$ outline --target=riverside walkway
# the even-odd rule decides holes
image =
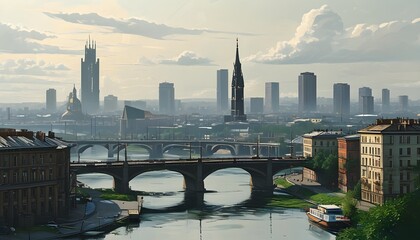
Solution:
[[[37,240],[60,239],[78,235],[87,232],[96,231],[100,232],[105,228],[109,229],[112,225],[129,217],[128,212],[131,208],[137,208],[138,205],[134,202],[116,201],[104,200],[99,197],[100,193],[92,189],[91,188],[88,192],[92,198],[92,202],[89,204],[78,204],[76,208],[71,209],[68,217],[64,219],[57,219],[56,223],[59,225],[56,232],[52,227],[50,231],[38,231],[34,232],[24,231],[9,235],[0,235],[0,240],[21,240],[25,239]]]

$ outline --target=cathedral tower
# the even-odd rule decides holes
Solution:
[[[233,73],[231,89],[232,90],[231,101],[231,121],[246,121],[246,116],[244,113],[244,82],[239,55],[238,40],[237,38],[236,53],[236,57],[234,65],[234,69]]]
[[[90,40],[90,36],[88,41],[85,46],[85,59],[81,58],[81,96],[82,108],[84,112],[90,114],[96,114],[99,110],[99,59],[100,58],[96,59],[96,42]]]

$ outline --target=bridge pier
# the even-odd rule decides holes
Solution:
[[[108,151],[108,158],[113,158],[114,156],[115,148],[115,144],[109,144],[107,145]]]
[[[122,178],[120,178],[114,177],[114,191],[120,193],[125,193],[123,194],[129,193],[130,189],[129,185],[128,170],[128,163],[125,161],[123,165],[122,172]]]
[[[155,144],[152,146],[152,150],[151,150],[149,158],[153,159],[156,158],[163,158],[163,144]]]
[[[184,176],[184,188],[186,192],[205,192],[206,190],[204,186],[203,171],[203,164],[201,159],[199,159],[197,165],[195,173],[195,176],[185,175]]]
[[[264,175],[251,174],[251,181],[252,191],[261,191],[266,193],[267,194],[272,194],[274,188],[273,181],[273,174],[272,176],[273,169],[273,165],[272,160],[273,159],[269,158],[267,160],[266,171]]]

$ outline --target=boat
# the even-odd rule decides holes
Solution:
[[[344,216],[341,208],[336,205],[318,205],[317,208],[309,208],[308,212],[306,213],[310,221],[324,228],[331,230],[337,231],[350,226],[350,219]]]

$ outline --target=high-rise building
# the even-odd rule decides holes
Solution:
[[[96,59],[96,42],[90,40],[90,37],[88,42],[85,46],[85,59],[81,58],[81,98],[82,108],[85,113],[92,114],[99,112],[99,92],[100,94],[99,85],[99,59],[100,58]]]
[[[406,112],[408,109],[408,96],[406,95],[403,95],[399,96],[399,110],[403,112]]]
[[[382,89],[382,112],[385,113],[389,111],[390,109],[390,90],[388,89]]]
[[[236,53],[236,57],[235,61],[231,87],[232,92],[231,99],[231,115],[229,120],[232,121],[246,121],[246,116],[244,113],[244,81],[239,57],[238,38],[237,40]]]
[[[118,106],[118,97],[111,95],[109,95],[104,97],[104,112],[112,112],[117,110]]]
[[[265,85],[265,111],[268,113],[275,113],[279,111],[279,96],[280,98],[279,89],[279,83],[277,82],[266,82]]]
[[[217,112],[220,113],[226,113],[228,110],[228,70],[226,69],[221,69],[217,70]]]
[[[250,98],[250,113],[257,114],[259,114],[263,113],[264,105],[264,98],[260,97],[252,97],[254,98]]]
[[[317,82],[317,78],[315,74],[311,72],[304,72],[299,75],[298,80],[298,90],[299,108],[299,112],[313,112],[317,110],[317,94],[316,90]]]
[[[174,83],[164,82],[159,84],[159,112],[162,114],[170,115],[174,115],[175,113],[175,108],[174,87]]]
[[[372,89],[368,87],[361,87],[363,88],[359,88],[359,113],[364,114],[373,114],[374,112],[374,99],[372,95]]]
[[[420,121],[411,119],[377,119],[376,123],[358,131],[360,134],[360,145],[361,157],[360,161],[361,167],[361,196],[362,200],[376,204],[383,204],[386,200],[395,198],[397,196],[412,192],[416,189],[415,184],[418,174],[415,170],[420,163],[418,157],[420,133]]]
[[[341,116],[346,115],[346,116],[350,115],[350,86],[346,83],[335,83],[333,87],[333,113]]]
[[[54,89],[48,89],[46,92],[46,110],[49,112],[55,112],[56,110],[57,101],[56,100],[56,90]]]

